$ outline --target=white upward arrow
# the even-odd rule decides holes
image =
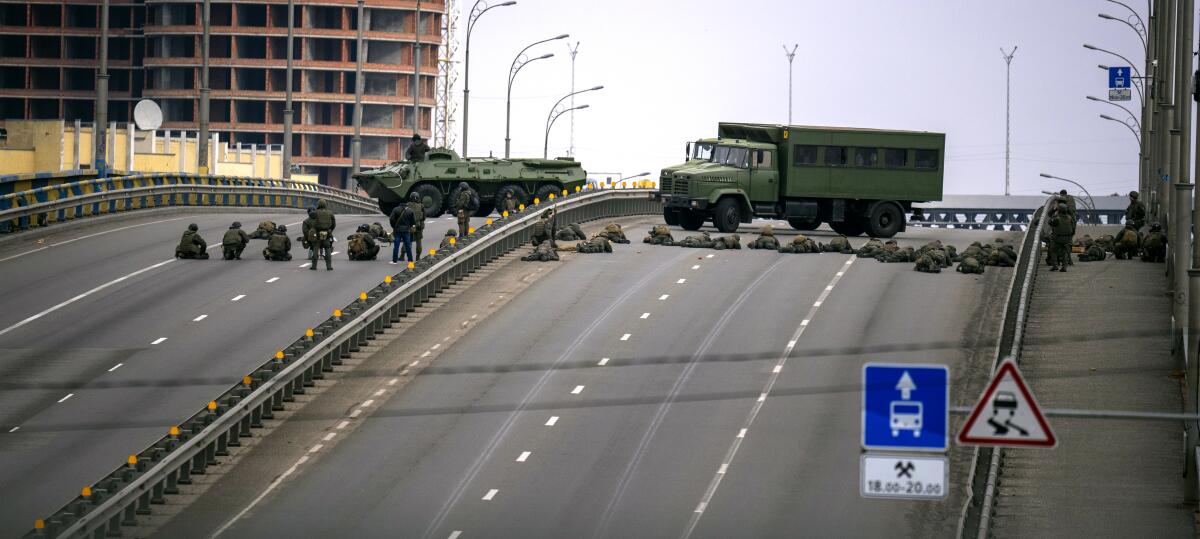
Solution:
[[[901,392],[903,400],[909,400],[910,398],[911,391],[917,389],[917,387],[910,376],[908,371],[904,371],[900,379],[895,387],[895,389]]]

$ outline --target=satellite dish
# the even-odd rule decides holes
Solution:
[[[146,131],[150,131],[158,129],[162,123],[162,112],[160,108],[154,101],[147,99],[143,99],[138,102],[134,109],[134,119],[138,129]]]

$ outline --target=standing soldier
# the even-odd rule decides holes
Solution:
[[[303,247],[309,252],[306,258],[312,259],[314,250],[317,248],[316,233],[316,228],[315,208],[309,208],[307,213],[308,217],[302,222],[302,234],[298,239]]]
[[[415,162],[424,161],[426,154],[430,148],[419,134],[414,133],[412,136],[412,141],[406,153],[406,159],[410,162]]]
[[[478,200],[477,195],[473,189],[465,182],[461,182],[458,187],[458,193],[453,205],[457,215],[459,229],[458,234],[459,238],[465,239],[468,235],[470,226],[470,217],[478,206]]]
[[[412,253],[412,236],[415,223],[413,210],[407,205],[401,205],[394,208],[389,217],[389,221],[393,228],[394,239],[391,265],[403,260],[416,261]],[[400,252],[403,247],[403,253]]]
[[[414,224],[411,235],[411,240],[416,248],[411,258],[414,263],[420,258],[423,248],[423,232],[425,225],[426,218],[424,205],[421,201],[420,196],[414,192],[410,194],[407,206],[412,211]]]
[[[1131,191],[1129,194],[1130,203],[1125,212],[1125,220],[1127,224],[1133,224],[1135,231],[1139,231],[1145,225],[1146,213],[1146,209],[1143,203],[1138,200],[1139,196],[1138,191]]]
[[[316,270],[318,257],[324,256],[327,270],[332,270],[332,260],[331,251],[333,239],[333,232],[336,227],[336,220],[332,211],[327,208],[326,200],[319,200],[313,215],[316,241],[313,246],[310,270]]]
[[[1066,203],[1058,203],[1058,213],[1049,222],[1052,228],[1052,234],[1050,247],[1051,253],[1051,266],[1050,271],[1057,271],[1066,272],[1068,263],[1067,259],[1070,255],[1070,247],[1073,240],[1074,226]]]
[[[505,197],[502,202],[501,211],[501,215],[504,212],[508,212],[510,216],[516,213],[518,205],[512,191],[509,190],[505,192]]]
[[[209,257],[206,251],[207,245],[206,241],[199,235],[197,225],[193,223],[188,225],[187,229],[183,234],[175,253],[176,258],[189,259],[208,259]]]
[[[224,260],[231,260],[235,259],[240,260],[240,256],[249,241],[249,237],[241,228],[241,222],[233,222],[224,235],[222,241]]]

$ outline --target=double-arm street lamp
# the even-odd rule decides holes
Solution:
[[[467,157],[468,149],[469,107],[470,39],[472,31],[479,18],[488,11],[495,8],[516,5],[516,1],[512,0],[490,6],[485,0],[477,0],[473,6],[468,18],[465,40],[464,75],[463,126],[462,157]]]
[[[1126,112],[1133,121],[1140,132],[1141,129],[1141,124],[1133,113],[1127,108],[1117,103],[1105,100],[1089,95],[1085,99],[1111,105],[1119,108]]]
[[[569,37],[569,34],[563,34],[555,37],[535,42],[527,46],[518,53],[514,59],[510,67],[510,72],[508,77],[506,99],[506,120],[505,151],[504,156],[506,159],[510,157],[510,145],[511,141],[510,136],[511,112],[511,91],[513,82],[517,74],[524,66],[533,61],[552,58],[554,54],[550,53],[534,58],[530,58],[525,54],[527,50],[537,45],[551,41],[564,39]]]
[[[1100,48],[1090,44],[1084,43],[1083,47],[1087,49],[1106,53],[1121,59],[1129,65],[1135,74],[1134,87],[1138,92],[1139,100],[1145,101],[1142,88],[1137,82],[1145,80],[1137,66],[1122,55],[1105,49]]]
[[[1140,148],[1142,142],[1140,134],[1128,121],[1133,120],[1134,123],[1138,122],[1132,116],[1126,120],[1123,121],[1105,114],[1098,115],[1103,119],[1104,119],[1116,122],[1121,124],[1128,128],[1134,136]]]
[[[572,92],[559,99],[551,109],[546,121],[544,143],[544,158],[548,158],[548,141],[550,130],[554,122],[558,117],[567,112],[588,108],[588,105],[584,105],[565,108],[562,107],[563,102],[576,95],[587,92],[601,90],[605,86],[599,85],[589,88]]]

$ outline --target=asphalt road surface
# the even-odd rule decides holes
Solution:
[[[364,422],[327,452],[311,458],[253,508],[230,507],[225,525],[214,523],[222,537],[306,536],[467,538],[472,537],[640,537],[951,536],[962,501],[924,502],[865,500],[858,495],[861,365],[869,361],[944,363],[955,369],[993,352],[994,343],[979,343],[983,319],[993,319],[1012,270],[991,268],[984,276],[916,273],[910,264],[883,264],[842,254],[782,255],[776,252],[696,250],[619,244],[614,254],[578,256],[539,281],[455,343],[407,387],[369,413]],[[903,235],[910,245],[941,237],[962,248],[972,240],[990,241],[998,233],[917,229]]]
[[[133,215],[126,219],[48,236],[42,244],[25,241],[8,244],[0,258],[0,293],[5,307],[0,313],[0,488],[6,493],[0,507],[0,536],[15,537],[74,497],[79,491],[123,463],[127,455],[142,450],[291,341],[400,267],[387,264],[391,254],[384,245],[376,262],[350,262],[344,253],[345,239],[361,222],[387,222],[383,215],[338,216],[333,272],[302,270],[306,251],[293,240],[293,262],[267,262],[260,256],[266,241],[252,240],[240,261],[221,261],[219,242],[231,222],[238,219],[249,234],[262,219],[288,225],[291,238],[299,237],[302,214],[175,213],[150,217]],[[195,222],[210,246],[211,260],[175,260],[173,251],[188,222]],[[456,226],[454,219],[441,218],[427,222],[425,248],[436,247],[446,229]]]

